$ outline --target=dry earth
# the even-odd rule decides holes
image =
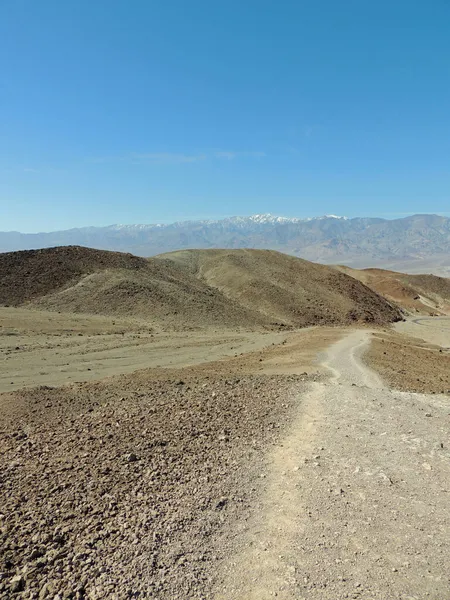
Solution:
[[[337,269],[357,279],[384,297],[412,314],[416,313],[428,315],[450,315],[450,279],[430,274],[419,274],[413,275],[384,269],[368,268],[360,270],[338,265]]]
[[[91,383],[70,384],[57,388],[46,386],[0,395],[2,465],[0,472],[0,596],[30,598],[204,598],[210,595],[218,564],[226,557],[233,523],[251,512],[266,449],[279,438],[299,405],[299,393],[308,379],[316,379],[320,370],[314,363],[316,355],[343,332],[317,329],[294,334],[289,340],[246,355],[184,369],[153,369]],[[300,368],[309,368],[309,374],[294,375]]]
[[[401,319],[400,311],[385,299],[355,279],[334,269],[278,253],[260,250],[192,251],[147,259],[140,258],[133,255],[74,246],[69,246],[0,254],[0,305],[34,307],[49,310],[142,319],[156,331],[177,331],[213,329],[241,329],[258,331],[321,325],[364,323],[386,324]]]
[[[119,382],[77,385],[64,390],[40,388],[18,398],[23,412],[9,411],[2,418],[1,445],[1,562],[0,597],[9,598],[15,590],[24,598],[166,598],[201,598],[208,592],[219,561],[225,559],[224,548],[216,537],[237,514],[249,513],[255,489],[249,478],[264,454],[264,449],[278,437],[296,401],[294,393],[303,383],[293,376],[196,377],[195,373],[175,373],[165,379],[150,381],[128,377]]]
[[[415,317],[395,324],[394,329],[399,333],[408,336],[421,339],[432,344],[438,345],[446,349],[450,349],[450,317],[444,317],[426,318],[424,317]]]
[[[436,365],[448,355],[432,345],[444,343],[448,322],[398,323],[398,327],[421,329],[426,342],[410,341],[391,331],[356,331],[339,328],[317,328],[289,333],[207,332],[171,336],[155,332],[144,320],[62,314],[5,308],[0,313],[3,348],[20,347],[3,358],[4,376],[14,363],[25,385],[47,381],[43,386],[0,394],[0,597],[29,599],[102,598],[215,599],[313,599],[360,598],[364,600],[450,599],[447,559],[450,549],[450,528],[448,502],[450,472],[449,397],[391,391],[360,361],[368,339],[390,336],[403,343],[385,356],[375,342],[365,357],[389,381],[381,365],[407,360],[411,370],[420,366],[399,355],[405,348],[429,353]],[[80,382],[52,388],[47,378],[56,377],[64,355]],[[40,361],[45,357],[49,372],[39,375]],[[120,372],[124,374],[99,381],[85,381]],[[158,367],[126,374],[142,365]],[[410,380],[401,377],[404,388],[412,385]]]
[[[215,587],[215,599],[220,600],[312,599],[333,600],[338,598],[419,600],[425,598],[442,600],[450,598],[448,563],[450,544],[449,482],[450,478],[449,397],[389,391],[375,374],[362,364],[359,356],[367,344],[369,332],[355,332],[333,346],[324,360],[332,373],[330,379],[308,385],[306,393],[302,393],[297,415],[290,423],[283,438],[267,455],[262,489],[251,515],[241,519],[235,533],[235,551],[230,559],[221,564],[220,577]]]
[[[380,330],[374,333],[371,345],[365,356],[365,362],[372,368],[378,371],[386,382],[396,389],[410,391],[438,394],[450,394],[450,317],[441,317],[427,318],[423,317],[410,319],[395,325],[395,331],[387,330]]]
[[[256,310],[267,318],[296,327],[315,325],[365,323],[385,324],[401,319],[401,312],[384,298],[354,278],[329,267],[273,251],[265,250],[240,249],[236,250],[187,250],[168,253],[160,257],[182,267],[198,280],[219,291],[226,297],[249,310]]]
[[[130,373],[140,368],[184,366],[254,351],[286,340],[286,334],[274,332],[253,332],[222,330],[208,330],[193,332],[156,332],[145,321],[111,318],[91,315],[63,314],[44,311],[0,307],[0,392],[38,385],[61,385],[68,382],[90,381],[122,373]]]

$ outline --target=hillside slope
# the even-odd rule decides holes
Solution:
[[[291,326],[298,327],[319,324],[343,324],[358,321],[373,323],[384,323],[400,319],[400,311],[372,290],[353,278],[332,268],[269,250],[246,250],[186,250],[162,255],[185,269],[210,286],[219,290],[228,298],[235,300],[248,309],[255,310],[272,319]]]
[[[427,274],[413,275],[387,270],[371,268],[359,270],[340,265],[335,268],[353,277],[372,289],[392,302],[413,313],[432,314],[450,314],[450,279]]]
[[[133,317],[149,320],[149,324],[157,327],[181,329],[200,328],[217,326],[235,328],[270,327],[270,321],[254,311],[247,310],[190,275],[172,262],[158,259],[144,259],[130,255],[71,246],[13,253],[0,254],[0,304],[13,306],[30,305],[52,310]]]
[[[184,329],[214,327],[253,329],[257,328],[298,327],[320,324],[346,324],[358,321],[383,324],[402,318],[399,310],[359,281],[334,269],[273,251],[255,250],[226,250],[181,251],[150,259],[143,259],[131,255],[71,246],[13,253],[0,254],[0,305],[25,305],[59,311],[125,316],[146,319],[151,326],[166,329]]]

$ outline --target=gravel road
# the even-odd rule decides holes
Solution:
[[[329,380],[309,384],[309,389],[303,396],[298,415],[284,438],[271,450],[263,474],[264,490],[250,517],[236,527],[234,554],[222,566],[215,595],[218,600],[306,599],[334,600],[338,598],[419,600],[425,598],[442,600],[450,598],[448,559],[450,555],[450,420],[449,397],[390,391],[360,360],[369,338],[369,332],[356,331],[332,346],[322,361],[333,373]]]

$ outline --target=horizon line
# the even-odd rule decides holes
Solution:
[[[0,231],[3,234],[40,235],[87,229],[105,229],[115,227],[131,227],[135,226],[150,227],[167,227],[171,225],[207,222],[213,223],[237,218],[248,219],[255,217],[269,217],[289,220],[289,219],[307,222],[308,221],[327,218],[333,218],[349,220],[361,218],[392,220],[407,218],[413,216],[442,216],[447,218],[450,212],[403,212],[381,213],[377,215],[370,215],[364,214],[350,217],[332,214],[327,214],[304,217],[280,215],[271,213],[257,213],[242,215],[228,215],[224,216],[195,218],[196,217],[175,220],[171,221],[170,220],[150,223],[137,222],[129,223],[113,223],[106,225],[86,225],[43,231],[31,231],[9,230]],[[389,214],[392,218],[386,218]]]

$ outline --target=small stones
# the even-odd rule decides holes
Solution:
[[[139,376],[120,381],[121,388],[100,382],[70,385],[66,388],[41,388],[26,393],[41,410],[28,414],[23,428],[20,421],[12,422],[6,435],[0,438],[6,485],[2,490],[0,537],[0,597],[42,600],[73,600],[135,597],[170,598],[210,598],[211,561],[221,561],[225,555],[223,549],[215,546],[218,530],[227,519],[245,513],[258,489],[265,486],[269,473],[259,457],[283,436],[292,405],[289,394],[298,377],[256,375],[226,376],[194,376],[184,371],[167,379],[142,381]],[[256,465],[254,488],[246,490],[242,473],[249,463]],[[21,574],[14,581],[16,592],[11,589],[12,578],[17,573]],[[298,459],[298,469],[305,468]],[[193,556],[204,556],[195,562]]]
[[[34,549],[33,549],[29,557],[29,560],[34,560],[42,556],[42,552],[40,549],[36,548]]]
[[[15,575],[11,580],[10,584],[10,588],[11,592],[15,593],[23,591],[25,588],[25,579],[20,575]]]
[[[220,510],[224,508],[228,503],[228,498],[224,497],[222,497],[216,504],[216,509]]]

